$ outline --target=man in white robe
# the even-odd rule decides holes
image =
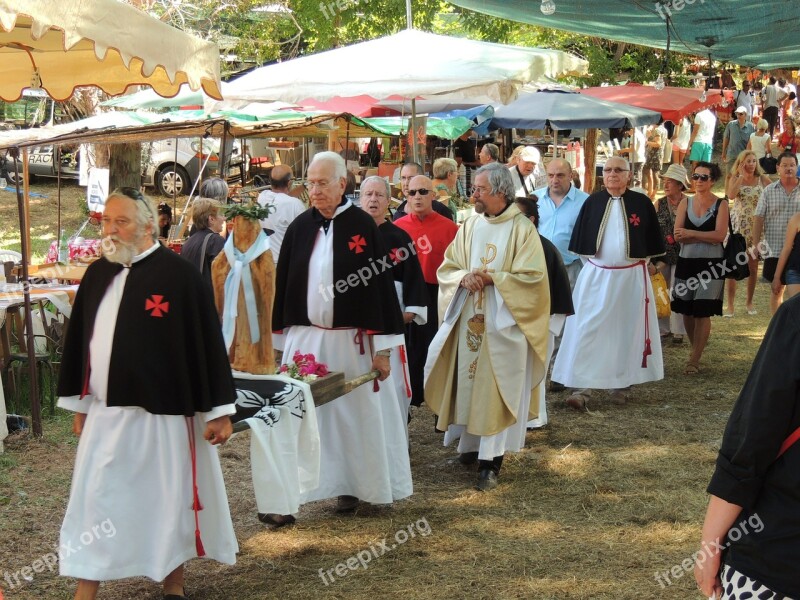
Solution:
[[[283,362],[289,362],[296,351],[312,354],[332,371],[342,372],[348,380],[373,370],[380,371],[379,381],[369,382],[317,409],[321,452],[320,479],[318,488],[304,494],[300,500],[307,502],[337,497],[339,512],[353,512],[361,500],[375,504],[388,504],[412,494],[411,472],[405,431],[406,415],[402,414],[390,370],[390,357],[393,349],[403,344],[403,318],[395,291],[388,254],[374,221],[345,197],[346,169],[343,159],[337,153],[325,152],[316,155],[309,167],[307,177],[312,208],[293,221],[286,232],[277,273],[273,326],[275,347],[283,351]]]
[[[527,419],[539,416],[539,387],[544,376],[550,307],[550,294],[542,245],[534,226],[514,203],[514,184],[506,166],[495,163],[479,168],[473,189],[476,213],[464,223],[445,253],[445,259],[438,271],[440,312],[444,322],[431,344],[425,369],[425,401],[438,416],[437,429],[446,430],[445,445],[459,438],[458,450],[465,465],[477,459],[479,474],[476,489],[486,491],[496,487],[505,451],[518,452],[524,445]]]
[[[591,195],[584,203],[575,226],[569,249],[585,259],[573,292],[574,315],[567,319],[561,346],[553,368],[552,378],[575,390],[565,401],[572,409],[584,409],[594,389],[610,389],[610,399],[616,404],[625,404],[629,398],[630,385],[663,379],[663,364],[655,302],[647,264],[647,258],[664,254],[664,241],[652,202],[643,194],[627,189],[631,176],[630,164],[623,157],[612,157],[604,165],[604,190]]]
[[[184,599],[183,562],[200,555],[233,565],[238,550],[215,444],[224,443],[233,432],[229,416],[235,412],[233,384],[210,292],[195,268],[155,241],[155,209],[136,189],[122,188],[109,195],[103,217],[105,257],[90,266],[76,297],[59,383],[59,406],[75,412],[74,429],[80,437],[70,497],[61,532],[60,574],[79,579],[75,599],[90,600],[96,597],[99,581],[142,576],[163,582],[165,598]],[[199,343],[215,363],[200,362],[191,346]],[[175,288],[163,283],[164,279],[177,282]],[[197,326],[210,328],[199,332]]]

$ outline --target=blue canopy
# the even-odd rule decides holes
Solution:
[[[488,134],[490,123],[495,111],[491,105],[481,105],[470,108],[464,109],[455,109],[442,112],[432,113],[428,116],[443,119],[448,119],[456,117],[463,117],[469,119],[475,124],[471,129],[482,136]]]
[[[602,100],[578,93],[550,90],[541,90],[522,96],[513,103],[496,108],[491,127],[499,128],[543,129],[547,125],[556,130],[598,128],[602,129],[644,125],[658,123],[661,117],[660,113],[639,107]]]

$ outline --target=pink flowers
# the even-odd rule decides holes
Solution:
[[[313,381],[320,377],[327,375],[329,371],[326,365],[322,363],[317,363],[314,354],[303,354],[298,351],[292,356],[293,362],[281,365],[276,373],[307,382]]]

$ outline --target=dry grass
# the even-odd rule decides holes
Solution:
[[[759,283],[756,316],[746,316],[741,286],[735,319],[715,319],[702,376],[682,376],[688,347],[665,347],[666,379],[635,388],[636,398],[624,407],[603,403],[592,413],[576,413],[563,407],[564,393],[549,396],[551,422],[544,430],[530,433],[525,451],[507,457],[498,489],[485,495],[472,490],[476,473],[447,462],[454,451],[442,448],[427,410],[418,411],[410,427],[415,494],[391,508],[369,507],[348,518],[334,514],[332,501],[304,506],[296,526],[272,532],[258,522],[251,486],[247,435],[230,442],[220,453],[241,554],[235,567],[195,560],[188,565],[188,591],[195,600],[230,598],[249,600],[268,598],[373,600],[377,598],[430,599],[513,599],[594,600],[699,598],[690,573],[663,590],[653,576],[676,565],[695,551],[706,503],[705,491],[726,420],[768,323],[767,286]],[[32,563],[54,546],[65,508],[76,445],[69,431],[69,419],[63,414],[45,423],[45,439],[11,437],[0,460],[0,587],[7,587],[1,577]],[[317,574],[342,562],[423,518],[429,523],[432,534],[415,538],[326,586]],[[69,599],[74,582],[46,572],[9,594],[12,599]],[[158,585],[139,578],[104,584],[101,599],[160,599]]]

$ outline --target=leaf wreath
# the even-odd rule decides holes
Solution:
[[[234,204],[228,205],[225,209],[225,215],[227,220],[231,221],[237,216],[242,216],[247,219],[257,221],[268,217],[271,212],[274,212],[275,208],[272,204],[267,204],[263,207],[257,203],[243,204]]]

